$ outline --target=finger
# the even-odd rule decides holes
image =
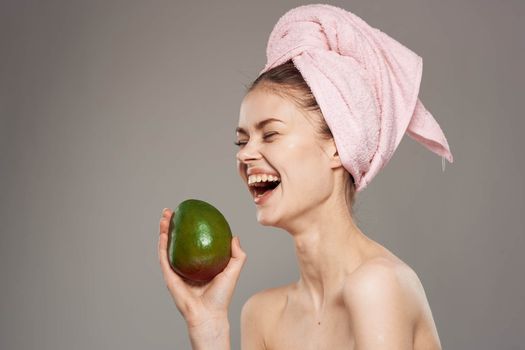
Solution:
[[[232,256],[235,258],[239,258],[243,259],[243,263],[246,259],[246,254],[242,249],[241,245],[240,244],[240,238],[237,236],[235,236],[232,240],[232,247],[231,245],[232,252]]]
[[[161,217],[163,218],[167,217],[165,218],[171,218],[173,211],[169,208],[164,208],[162,211]]]
[[[159,261],[161,266],[161,270],[165,281],[169,290],[173,294],[176,299],[185,298],[189,297],[185,284],[181,277],[176,274],[172,269],[169,263],[168,256],[168,232],[169,220],[166,218],[162,218],[160,224],[160,233],[158,245],[158,251]]]
[[[168,234],[169,224],[170,219],[164,216],[164,211],[159,221],[159,229],[160,234]]]
[[[219,278],[227,280],[226,284],[227,283],[229,291],[232,292],[238,280],[241,271],[245,263],[247,256],[240,246],[240,242],[237,236],[232,239],[231,250],[232,255],[228,264],[221,274],[219,274]]]
[[[162,273],[167,283],[171,278],[170,274],[175,273],[171,269],[168,259],[167,253],[168,243],[168,235],[166,231],[162,228],[166,225],[165,220],[161,220],[161,227],[158,245],[158,254],[159,260],[161,267]]]
[[[246,259],[246,255],[240,246],[238,237],[233,237],[231,247],[232,255],[228,264],[225,269],[214,278],[210,287],[210,289],[215,291],[216,295],[228,306],[232,296],[240,275],[240,273]]]

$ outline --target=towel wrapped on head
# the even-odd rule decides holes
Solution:
[[[357,193],[365,188],[376,174],[388,163],[405,132],[428,149],[452,163],[453,157],[444,134],[436,121],[419,100],[418,95],[422,73],[422,59],[409,49],[379,30],[372,27],[351,12],[331,5],[321,4],[298,6],[284,14],[277,22],[270,35],[267,47],[267,62],[261,74],[289,60],[293,62],[310,88],[333,135],[337,150],[344,167],[353,176]]]

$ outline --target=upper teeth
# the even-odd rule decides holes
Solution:
[[[271,175],[263,174],[259,174],[255,175],[250,175],[248,178],[248,184],[250,185],[254,183],[260,182],[273,181],[280,181],[279,177]]]

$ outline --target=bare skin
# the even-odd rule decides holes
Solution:
[[[345,202],[345,171],[338,156],[334,141],[318,139],[313,124],[304,117],[305,111],[300,110],[289,100],[265,90],[259,89],[248,94],[241,104],[238,139],[241,144],[237,156],[238,173],[248,188],[248,172],[258,169],[277,174],[282,181],[265,203],[256,204],[258,222],[263,225],[282,228],[293,237],[300,273],[299,281],[282,287],[267,289],[252,296],[243,307],[241,317],[241,342],[243,350],[262,349],[288,349],[427,350],[442,349],[424,290],[417,275],[411,268],[383,246],[367,237],[355,224]],[[159,243],[159,253],[164,276],[174,300],[188,323],[188,329],[194,349],[229,349],[229,324],[227,320],[227,309],[246,256],[235,240],[232,245],[232,259],[226,273],[218,275],[205,290],[197,290],[187,286],[168,268],[163,233],[167,228],[167,222],[161,221],[161,239]],[[281,120],[268,123],[261,129],[255,127],[258,123],[271,117]]]
[[[259,349],[400,349],[442,349],[423,287],[414,271],[389,251],[374,241],[364,238],[360,247],[360,261],[356,267],[350,258],[344,258],[339,264],[342,270],[340,275],[341,279],[335,279],[325,284],[323,296],[311,293],[303,279],[282,287],[267,289],[252,296],[243,307],[242,316],[242,350]]]

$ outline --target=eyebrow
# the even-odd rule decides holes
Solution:
[[[282,120],[275,118],[268,118],[257,123],[255,127],[258,130],[262,129],[265,125],[270,123],[273,122],[283,122]],[[241,127],[237,127],[236,129],[236,133],[239,133],[247,135],[248,133],[242,128]]]

